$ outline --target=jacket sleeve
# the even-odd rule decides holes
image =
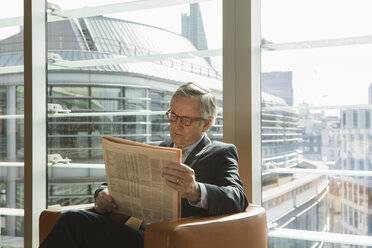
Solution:
[[[243,184],[240,178],[238,170],[238,155],[236,147],[230,144],[215,152],[216,156],[214,160],[216,164],[215,176],[216,180],[216,184],[205,184],[207,190],[208,208],[208,215],[215,215],[239,212],[244,211],[249,204],[243,189]]]

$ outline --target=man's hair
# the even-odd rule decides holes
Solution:
[[[203,87],[200,85],[194,82],[189,82],[180,86],[174,93],[171,99],[170,104],[172,104],[175,98],[175,97],[180,96],[192,98],[190,97],[198,97],[200,101],[200,107],[201,117],[207,119],[211,119],[213,124],[217,114],[217,102],[216,98],[212,93],[210,89]]]

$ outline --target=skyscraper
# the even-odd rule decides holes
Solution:
[[[200,9],[199,3],[192,3],[194,4],[190,4],[190,15],[184,14],[182,16],[182,35],[190,40],[198,50],[207,50],[208,48],[207,41],[204,29],[202,17]],[[206,57],[206,59],[210,64],[210,59]]]
[[[290,71],[280,72],[282,71],[276,71],[272,72],[266,72],[261,74],[261,83],[262,91],[264,92],[281,98],[284,99],[289,106],[293,106],[293,97],[292,76],[292,72]]]

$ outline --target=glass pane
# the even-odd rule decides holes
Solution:
[[[23,68],[19,68],[23,66],[23,28],[20,26],[23,21],[23,0],[15,0],[4,3],[0,9],[0,15],[2,19],[0,21],[1,28],[0,29],[0,229],[0,243],[2,247],[23,247],[23,238],[24,234],[23,223],[23,209],[24,205],[23,190],[23,184],[24,138],[24,126],[23,116],[24,112],[23,101]],[[15,23],[11,24],[7,20],[14,18],[18,17]]]
[[[48,205],[58,204],[66,205],[92,202],[95,189],[105,180],[105,171],[101,169],[58,168],[59,164],[69,163],[70,165],[89,164],[103,164],[103,159],[101,139],[102,135],[109,135],[151,144],[158,144],[169,136],[169,122],[165,115],[169,107],[169,101],[174,90],[184,82],[195,81],[212,89],[217,95],[220,107],[222,107],[222,57],[180,56],[185,53],[199,50],[218,49],[222,50],[222,0],[188,4],[176,4],[169,0],[169,5],[151,9],[142,1],[137,1],[139,10],[135,11],[116,13],[101,13],[104,15],[84,17],[86,7],[114,4],[125,5],[127,1],[72,1],[58,0],[53,2],[55,9],[62,11],[70,9],[80,9],[74,19],[55,21],[49,15],[48,32],[48,53],[50,57],[48,75],[48,152],[49,156]],[[222,110],[215,124],[210,131],[210,138],[222,140]],[[77,67],[73,65],[57,66],[61,62],[84,61],[85,65]],[[152,60],[153,55],[168,54],[163,58]],[[118,58],[124,60],[114,63],[109,60]]]
[[[262,99],[262,188],[263,205],[267,208],[269,226],[273,227],[368,236],[372,236],[372,203],[372,177],[371,154],[372,131],[371,126],[372,89],[370,68],[372,47],[371,32],[369,26],[371,16],[368,10],[372,6],[370,1],[359,0],[355,1],[344,0],[340,1],[326,0],[302,1],[282,0],[278,1],[264,0],[262,4],[262,75],[261,79]],[[270,238],[270,247],[362,247],[355,245],[339,245],[309,240],[305,241],[279,238]],[[293,172],[288,169],[310,169],[310,173]],[[352,174],[359,171],[359,175]],[[314,174],[321,171],[325,173]]]

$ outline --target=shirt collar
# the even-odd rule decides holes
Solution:
[[[184,152],[182,154],[182,162],[184,162],[193,149],[197,146],[200,141],[204,138],[205,134],[205,132],[202,137],[196,142],[186,147],[186,151],[185,149]],[[176,147],[174,143],[173,145],[175,147]]]

